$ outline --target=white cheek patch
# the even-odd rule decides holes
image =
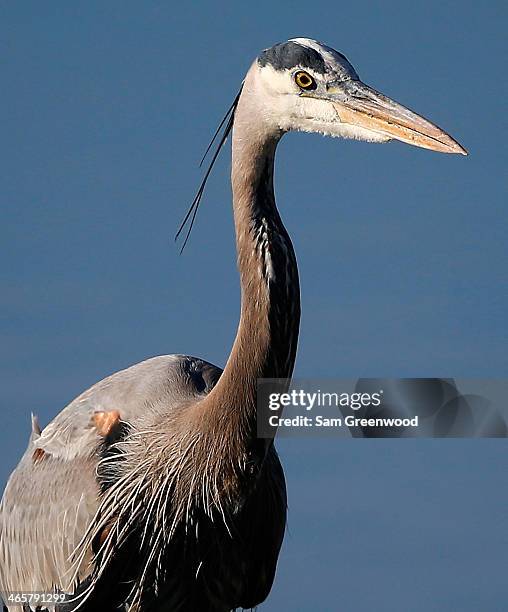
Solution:
[[[281,119],[280,124],[280,128],[285,131],[293,130],[314,133],[319,133],[327,136],[347,138],[376,143],[381,143],[389,141],[390,137],[362,127],[346,123],[341,122],[335,109],[332,104],[328,101],[304,97],[296,98],[291,115]]]
[[[252,85],[252,93],[255,97],[261,113],[267,124],[284,132],[293,130],[298,131],[319,133],[327,136],[340,137],[378,143],[387,142],[390,138],[382,134],[357,126],[341,122],[333,105],[329,101],[300,95],[291,78],[290,72],[276,70],[269,65],[260,68],[256,62],[251,69]]]
[[[285,70],[283,71],[274,69],[271,65],[267,65],[261,68],[258,67],[257,75],[256,75],[259,80],[259,86],[266,92],[273,95],[282,95],[295,93],[295,89],[292,83],[289,71]]]

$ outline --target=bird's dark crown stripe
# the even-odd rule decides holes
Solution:
[[[262,52],[258,58],[259,65],[263,67],[269,65],[278,70],[284,70],[293,68],[299,66],[311,69],[317,73],[324,74],[326,71],[325,61],[319,52],[311,48],[289,40],[288,42],[280,43]]]

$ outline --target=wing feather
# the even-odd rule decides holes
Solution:
[[[97,510],[100,490],[96,477],[99,448],[103,441],[97,430],[93,417],[96,412],[118,411],[122,421],[134,423],[148,410],[170,410],[181,402],[207,393],[221,374],[221,369],[199,359],[178,355],[166,355],[153,358],[137,364],[104,379],[79,396],[65,408],[41,431],[36,419],[32,416],[32,431],[27,449],[20,462],[8,481],[0,506],[0,591],[30,591],[50,592],[55,588],[72,593],[76,586],[71,577],[76,576],[80,582],[84,582],[91,571],[91,550],[84,556],[75,574],[72,564],[72,555]]]

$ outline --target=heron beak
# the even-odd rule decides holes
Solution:
[[[440,128],[412,111],[358,80],[351,80],[343,82],[336,82],[328,84],[327,99],[332,103],[341,122],[360,127],[382,135],[389,139],[395,139],[416,146],[440,152],[467,155],[467,151],[455,140]]]

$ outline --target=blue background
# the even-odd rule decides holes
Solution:
[[[363,80],[440,124],[472,152],[469,158],[441,155],[395,143],[381,146],[296,134],[286,136],[279,149],[276,173],[277,200],[300,261],[303,317],[296,373],[300,377],[419,376],[464,377],[507,377],[506,190],[501,177],[506,168],[506,2],[267,2],[91,2],[3,3],[0,12],[2,69],[1,294],[1,378],[0,481],[5,481],[27,443],[30,411],[36,412],[44,424],[81,390],[113,371],[155,354],[181,351],[224,365],[235,333],[239,307],[229,186],[229,146],[215,170],[191,242],[181,257],[172,238],[199,180],[197,161],[253,58],[263,48],[293,36],[315,37],[345,53]],[[382,441],[285,439],[278,443],[289,487],[289,526],[274,587],[261,611],[505,611],[507,598],[508,524],[507,449],[505,441],[410,440]]]

